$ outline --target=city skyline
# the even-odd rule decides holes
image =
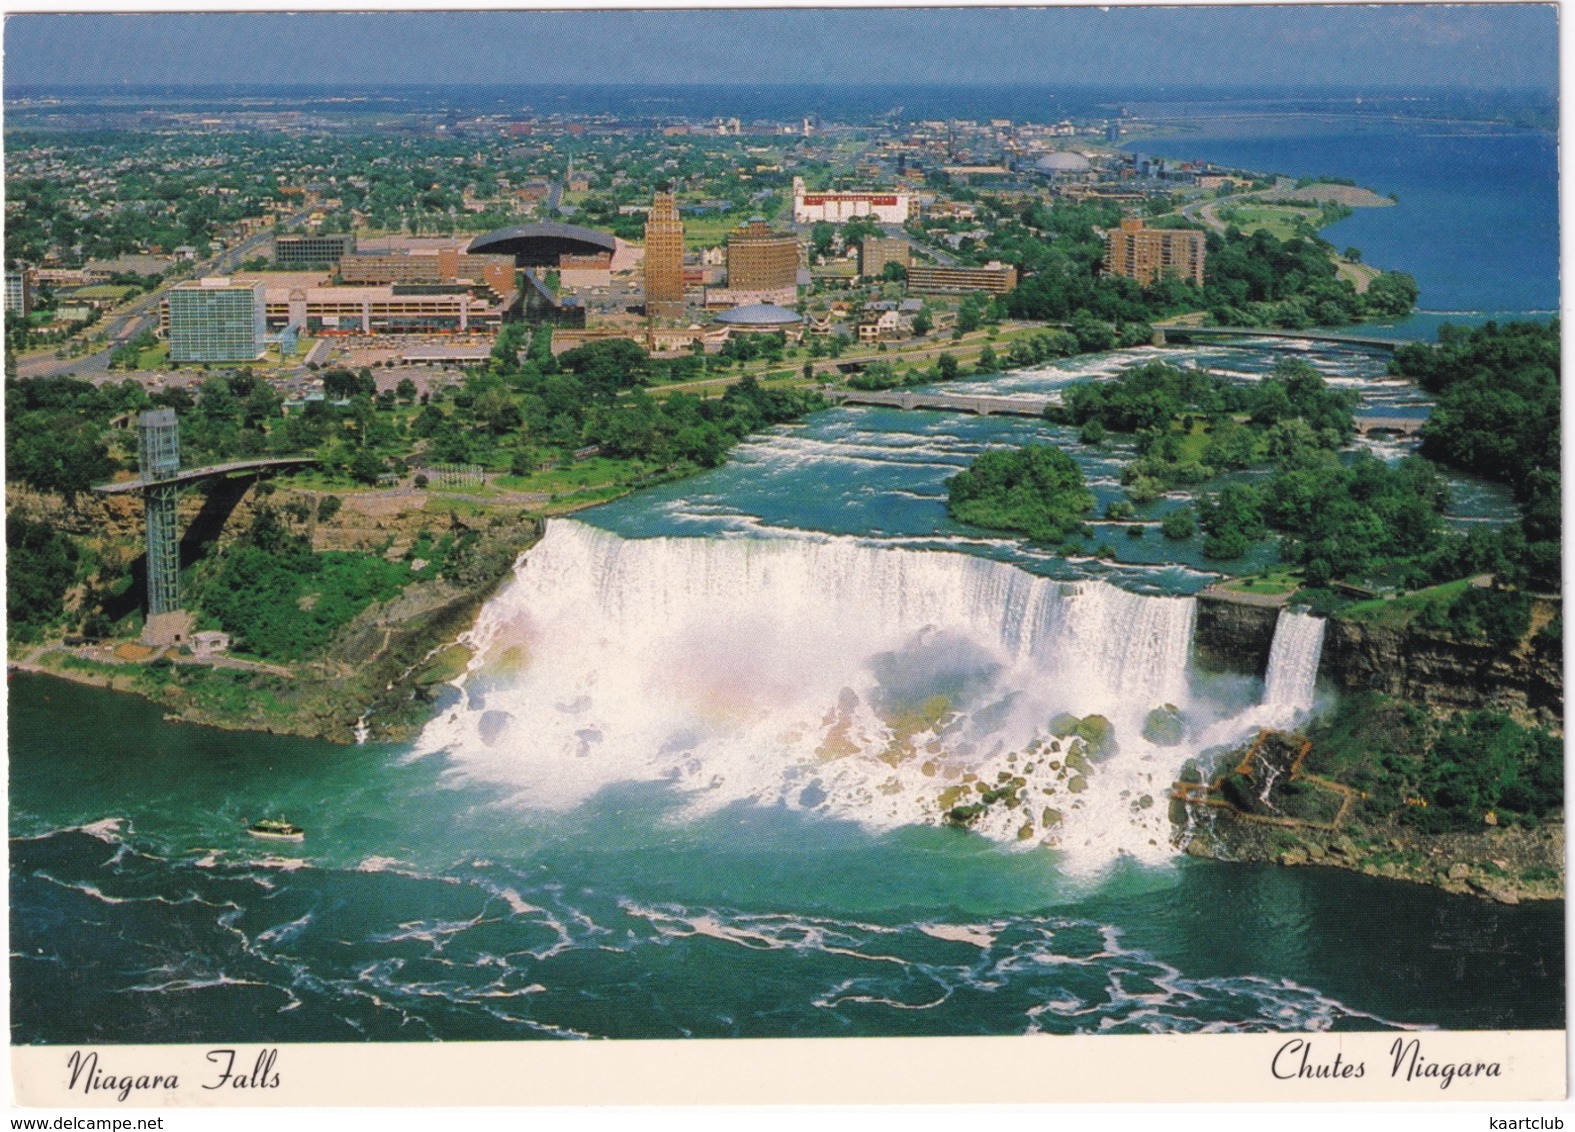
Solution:
[[[415,74],[435,85],[478,83],[713,83],[724,85],[833,82],[860,85],[922,81],[960,86],[1008,83],[1191,85],[1445,86],[1469,89],[1551,87],[1557,83],[1557,8],[1542,4],[1448,5],[902,9],[726,9],[671,11],[398,11],[263,13],[15,13],[6,20],[6,85],[101,85],[336,82],[371,85],[408,83]],[[434,73],[433,58],[460,59],[465,64]]]

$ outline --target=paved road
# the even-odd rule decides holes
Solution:
[[[1216,198],[1204,198],[1190,203],[1182,207],[1179,215],[1190,221],[1203,223],[1207,227],[1222,235],[1228,226],[1217,218],[1215,211],[1219,206],[1258,198],[1267,193],[1281,192],[1292,183],[1287,179],[1280,179],[1272,190],[1257,190]]]
[[[108,363],[114,349],[157,325],[160,305],[171,284],[165,284],[114,314],[103,326],[109,344],[95,353],[61,359],[50,352],[18,359],[17,377],[28,378],[56,376],[69,373],[87,380],[110,375]],[[197,262],[193,267],[194,275],[229,274],[272,239],[272,232],[265,231],[252,236],[241,243],[209,260]],[[305,219],[310,212],[303,210],[286,218],[280,227],[288,229]]]

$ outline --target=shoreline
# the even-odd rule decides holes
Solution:
[[[1287,868],[1332,868],[1381,879],[1421,885],[1456,895],[1470,896],[1504,905],[1564,900],[1565,835],[1563,822],[1547,822],[1536,827],[1508,827],[1478,831],[1425,834],[1392,823],[1348,832],[1256,825],[1232,810],[1215,813],[1185,838],[1181,850],[1189,857],[1226,863],[1272,864]]]
[[[484,603],[512,578],[516,562],[540,537],[545,525],[538,520],[524,532],[490,529],[483,538],[474,569],[461,581],[434,580],[413,584],[393,598],[369,606],[339,632],[319,659],[287,667],[223,658],[213,665],[188,658],[111,663],[84,659],[59,642],[30,645],[22,655],[7,657],[7,672],[25,672],[137,696],[165,709],[165,720],[209,726],[228,731],[292,735],[350,746],[364,736],[392,742],[411,737],[429,719],[433,691],[451,662],[449,655]]]
[[[1202,817],[1172,815],[1180,856],[1226,864],[1270,864],[1288,868],[1330,868],[1380,879],[1418,885],[1508,906],[1565,900],[1565,839],[1563,822],[1545,822],[1540,826],[1426,834],[1392,823],[1357,829],[1326,829],[1260,823],[1226,805],[1211,805]],[[32,658],[8,659],[7,674],[21,672],[139,697],[164,708],[172,705],[136,687],[134,677],[117,681],[115,674],[48,667]],[[246,721],[205,713],[176,710],[165,713],[164,721],[207,726],[236,733],[263,731],[349,745],[315,727],[258,727]],[[452,650],[466,646],[456,640],[436,645],[387,689],[383,701],[421,690],[421,675],[453,665]],[[408,741],[421,727],[414,721],[400,721],[404,726],[386,729],[376,737],[381,742]],[[348,708],[337,722],[353,736],[355,722],[372,714],[372,706],[351,714]]]

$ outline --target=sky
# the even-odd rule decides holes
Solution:
[[[5,10],[4,77],[11,84],[397,83],[788,82],[904,83],[1441,85],[1471,88],[1556,86],[1558,21],[1552,4],[1322,6],[772,9],[601,11],[430,11],[14,14],[29,0],[0,1]]]

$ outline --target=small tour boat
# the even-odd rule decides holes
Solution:
[[[300,842],[304,841],[305,833],[303,829],[285,821],[273,819],[263,819],[247,826],[247,833],[260,838]]]

